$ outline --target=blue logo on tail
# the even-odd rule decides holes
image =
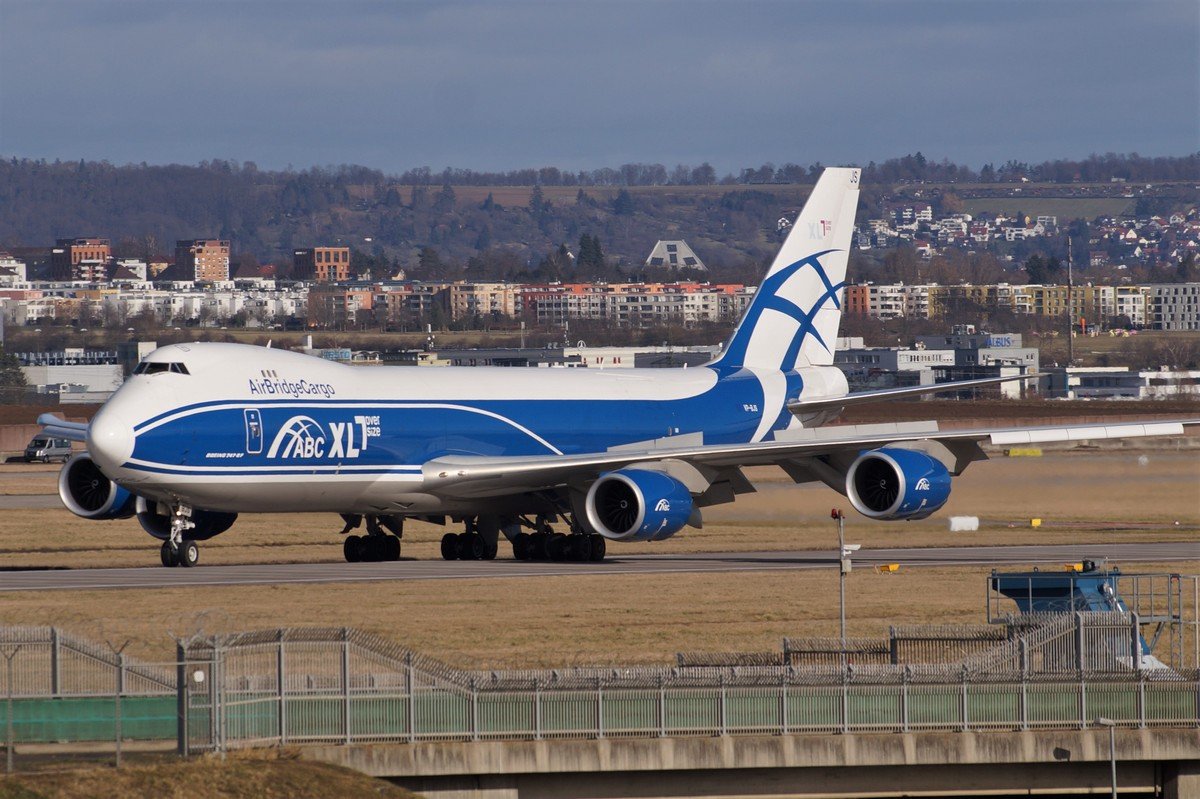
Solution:
[[[834,285],[820,263],[821,257],[836,250],[825,250],[811,255],[779,270],[764,280],[744,317],[723,353],[712,365],[720,371],[730,371],[743,368],[751,335],[765,310],[770,309],[780,312],[799,322],[800,326],[779,364],[781,370],[794,362],[805,339],[811,334],[826,351],[832,353],[830,345],[825,342],[815,326],[816,314],[830,301],[837,310],[841,308],[838,292],[846,285],[844,280]],[[805,267],[811,267],[820,278],[824,286],[824,292],[808,310],[777,294],[787,281]]]

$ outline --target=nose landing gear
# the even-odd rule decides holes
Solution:
[[[193,567],[199,563],[199,548],[195,541],[184,537],[185,532],[195,528],[195,523],[191,520],[192,512],[191,506],[180,504],[171,507],[170,531],[167,539],[162,545],[160,551],[161,564],[165,567]]]

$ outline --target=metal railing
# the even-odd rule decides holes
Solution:
[[[545,739],[940,730],[1011,730],[1090,727],[1101,716],[1128,727],[1200,726],[1200,671],[1145,667],[1136,656],[1139,625],[1132,615],[1081,613],[1049,617],[1039,625],[1012,629],[1009,641],[974,628],[894,630],[889,641],[919,640],[911,649],[936,662],[906,663],[849,661],[793,665],[770,653],[681,656],[677,666],[582,666],[549,670],[462,670],[372,635],[345,628],[283,629],[179,641],[176,662],[161,666],[113,654],[108,649],[49,628],[0,628],[0,650],[15,648],[12,683],[0,672],[0,729],[6,729],[11,707],[13,741],[113,741],[113,737],[176,740],[183,753],[312,742],[342,743],[506,739]],[[937,658],[980,648],[986,641],[991,648],[949,662]],[[808,652],[823,649],[818,639],[805,639]]]

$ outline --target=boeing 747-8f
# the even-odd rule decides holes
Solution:
[[[980,445],[1181,434],[1188,422],[937,431],[936,424],[821,428],[847,405],[986,384],[992,379],[852,395],[833,358],[859,190],[860,169],[830,168],[821,176],[741,321],[718,357],[700,368],[648,369],[357,368],[279,349],[221,343],[171,344],[151,353],[86,426],[42,418],[50,433],[86,441],[87,453],[76,455],[60,472],[59,493],[68,509],[88,519],[137,518],[146,531],[160,540],[163,565],[192,566],[200,557],[196,543],[228,530],[240,513],[328,512],[342,515],[346,559],[396,560],[405,518],[462,525],[442,539],[445,559],[494,559],[501,535],[511,542],[515,558],[602,560],[608,541],[663,540],[701,522],[701,510],[755,489],[741,469],[750,465],[777,464],[797,482],[820,481],[843,493],[860,513],[877,520],[923,519],[948,500],[952,477],[985,455]],[[367,535],[348,534],[365,522]]]

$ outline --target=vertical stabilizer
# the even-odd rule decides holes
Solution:
[[[831,365],[842,309],[843,291],[859,192],[860,168],[826,168],[819,179],[736,330],[713,366],[724,369],[746,368],[785,371],[808,365]]]

